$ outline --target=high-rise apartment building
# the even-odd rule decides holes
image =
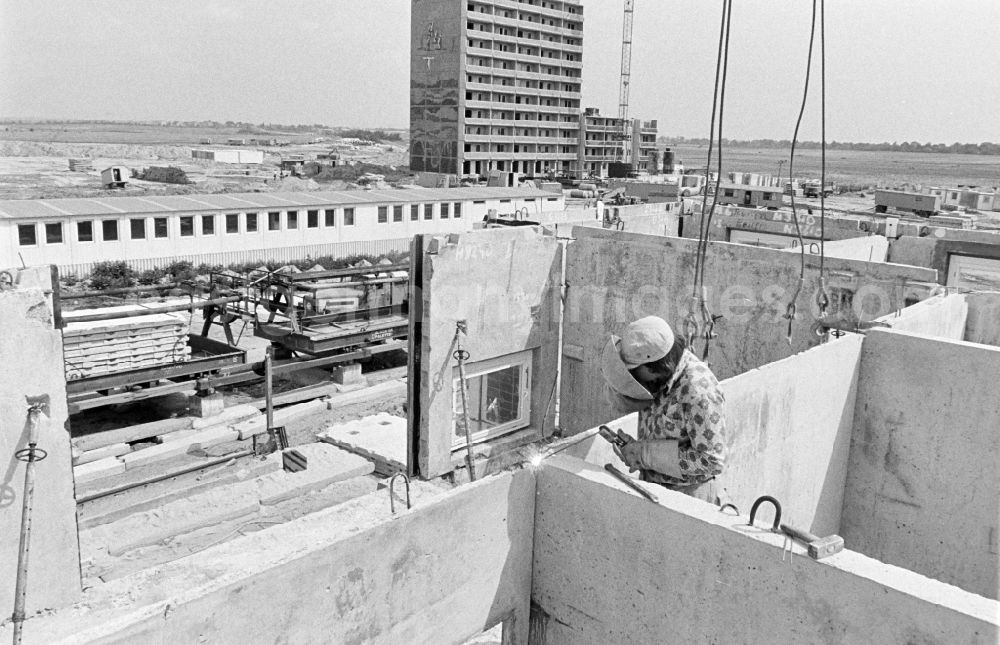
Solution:
[[[625,161],[623,146],[624,121],[616,117],[602,116],[597,108],[587,108],[583,113],[580,124],[578,177],[608,177],[612,169],[612,164]],[[643,121],[634,118],[631,123],[630,151],[628,161],[635,172],[647,172],[654,173],[659,170],[659,165],[656,161],[657,149],[657,121]]]
[[[487,176],[493,171],[505,172],[512,182],[521,176],[551,173],[572,174],[578,172],[583,41],[583,9],[581,0],[412,0],[411,37],[411,170],[449,173],[464,176]]]

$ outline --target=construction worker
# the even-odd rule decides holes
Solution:
[[[724,397],[716,378],[707,365],[688,350],[684,339],[676,337],[668,323],[655,315],[631,322],[620,337],[612,335],[604,349],[602,369],[613,407],[620,413],[639,412],[637,439],[614,450],[631,471],[639,470],[641,479],[716,504],[726,497],[715,478],[723,471],[726,450],[725,439]]]

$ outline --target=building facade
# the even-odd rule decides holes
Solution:
[[[435,172],[482,177],[501,171],[511,184],[521,176],[574,173],[578,166],[583,46],[583,9],[581,1],[555,0],[472,0],[464,3],[447,0],[412,0],[411,37],[411,137],[410,168],[415,172]]]
[[[656,173],[659,169],[656,144],[657,134],[657,121],[632,120],[630,126],[631,130],[630,155],[628,159],[624,158],[623,151],[624,121],[616,117],[602,116],[597,108],[587,108],[581,116],[577,173],[578,178],[595,177],[608,177],[611,163],[629,161],[637,173]]]

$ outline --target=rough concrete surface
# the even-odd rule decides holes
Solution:
[[[885,322],[892,330],[911,332],[955,340],[964,340],[969,308],[967,296],[958,294],[945,295],[941,294],[914,304],[897,312],[881,317],[878,321]]]
[[[567,295],[562,390],[563,425],[572,433],[598,425],[614,416],[605,399],[599,357],[610,333],[619,333],[629,322],[647,315],[661,315],[680,333],[690,307],[697,240],[578,228],[567,255]],[[716,323],[708,361],[718,378],[723,379],[800,352],[821,343],[814,329],[813,303],[819,284],[818,257],[807,256],[805,282],[799,297],[791,344],[787,340],[787,319],[783,318],[799,279],[800,257],[776,250],[713,241],[708,247],[705,275],[710,311],[724,317]],[[829,258],[825,262],[828,290],[841,289],[855,292],[855,308],[866,321],[902,307],[911,287],[931,291],[935,277],[934,271],[921,268]],[[701,355],[704,341],[696,338],[696,352]]]
[[[666,490],[657,505],[633,494],[603,470],[561,455],[551,459],[537,474],[531,642],[548,645],[606,645],[610,643],[828,643],[832,644],[915,643],[930,645],[995,643],[999,635],[998,603],[847,550],[821,561],[811,560],[797,544],[783,562],[782,538],[766,530],[747,527],[745,519],[718,512],[709,504]]]
[[[26,643],[256,643],[260,642],[370,644],[376,645],[461,643],[504,620],[512,620],[510,644],[527,644],[535,474],[526,470],[492,477],[451,492],[414,486],[414,508],[391,516],[385,490],[218,545],[188,557],[91,589],[80,606],[29,621]],[[9,630],[0,629],[0,638],[9,638]]]
[[[839,531],[857,388],[857,376],[863,337],[851,334],[799,354],[725,380],[720,384],[726,396],[726,437],[728,452],[725,471],[719,480],[743,513],[748,513],[754,500],[763,495],[770,495],[781,501],[784,521],[821,536]],[[761,524],[771,520],[770,507],[763,508]]]
[[[871,262],[885,262],[888,252],[889,242],[885,237],[878,235],[867,235],[863,236],[825,242],[822,248],[818,242],[809,243],[804,246],[806,253],[810,255],[818,255],[822,252],[827,258],[850,259]],[[779,250],[788,253],[801,253],[803,247],[790,247]]]
[[[988,292],[965,295],[969,308],[964,339],[969,342],[978,343],[995,346],[1000,346],[1000,292]]]
[[[457,362],[453,356],[457,321],[467,321],[467,333],[461,337],[462,348],[469,352],[468,369],[474,369],[476,363],[526,350],[533,351],[530,426],[537,431],[534,438],[541,438],[543,425],[551,428],[552,409],[545,403],[551,398],[555,376],[558,326],[557,308],[560,273],[560,245],[554,237],[543,234],[535,228],[485,230],[430,240],[423,261],[423,284],[417,286],[423,314],[419,362],[421,372],[419,400],[420,419],[419,464],[421,474],[426,477],[438,476],[453,469],[451,457],[454,428],[454,380],[458,378]]]
[[[997,431],[1000,407],[996,384],[1000,382],[1000,349],[892,331],[872,330],[864,340],[841,532],[850,548],[879,559],[955,585],[990,598],[998,598],[998,570],[997,539],[1000,525],[1000,435]]]
[[[38,446],[49,454],[44,460],[36,462],[26,606],[29,614],[41,609],[59,607],[75,602],[80,593],[79,553],[75,517],[74,488],[61,336],[54,327],[49,267],[8,270],[10,288],[0,285],[0,327],[6,331],[0,335],[0,355],[4,364],[0,374],[0,460],[0,581],[0,606],[6,617],[13,606],[19,547],[26,463],[15,458],[15,452],[27,447],[29,397],[47,397],[39,423]]]
[[[81,542],[85,551],[106,550],[111,556],[118,556],[137,548],[157,543],[171,536],[184,534],[205,526],[253,514],[262,506],[272,505],[333,483],[369,474],[373,471],[373,465],[365,459],[330,445],[318,443],[296,447],[308,458],[308,469],[295,473],[280,471],[198,493],[186,498],[174,500],[152,509],[141,511],[81,533]]]

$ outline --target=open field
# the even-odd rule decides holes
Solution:
[[[1000,188],[1000,156],[949,154],[882,152],[846,150],[827,150],[827,178],[839,184],[871,184],[882,188],[914,184],[942,186],[974,185]],[[784,160],[781,172],[787,178],[789,150],[775,149],[723,148],[723,172],[735,171],[777,174],[779,161]],[[795,176],[818,178],[820,173],[820,150],[796,151]],[[704,168],[707,155],[707,146],[676,145],[671,147],[687,168]],[[713,160],[713,170],[718,161]]]
[[[313,160],[318,153],[334,151],[340,156],[341,163],[364,163],[395,167],[407,164],[407,140],[367,145],[357,144],[328,133],[310,132],[289,133],[259,130],[251,135],[234,127],[186,127],[145,124],[26,123],[0,122],[0,199],[26,199],[91,196],[114,194],[173,194],[289,190],[343,189],[348,185],[342,181],[322,182],[277,176],[281,159],[296,153]],[[265,150],[264,163],[258,166],[225,164],[192,159],[191,148],[224,148],[226,138],[264,137],[289,140],[291,145],[282,147],[244,146]],[[101,186],[100,170],[111,165],[123,165],[133,170],[153,166],[174,166],[184,170],[193,184],[183,186],[132,179],[124,190],[108,191]],[[68,165],[69,158],[93,160],[94,171],[70,172]],[[307,143],[321,136],[325,141]],[[213,144],[200,144],[210,138]]]

